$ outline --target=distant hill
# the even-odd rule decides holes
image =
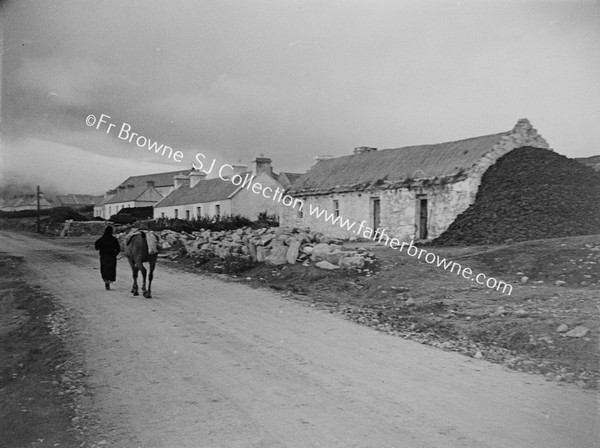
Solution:
[[[591,167],[597,171],[600,171],[600,155],[596,156],[593,156],[585,158],[575,158],[577,161]]]

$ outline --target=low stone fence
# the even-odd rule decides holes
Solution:
[[[162,250],[176,249],[193,258],[205,256],[215,256],[223,259],[227,257],[240,257],[259,262],[264,262],[274,265],[278,265],[315,262],[317,267],[331,270],[343,268],[363,268],[366,262],[373,262],[373,254],[368,253],[368,249],[347,250],[343,248],[341,240],[329,238],[319,232],[314,232],[307,229],[274,227],[270,228],[253,229],[248,226],[240,229],[229,231],[219,231],[201,230],[190,233],[167,230],[153,232],[159,237],[159,245]],[[128,232],[115,234],[123,246]]]
[[[89,235],[96,235],[101,236],[107,226],[114,226],[114,224],[108,221],[69,221],[71,220],[65,222],[62,228],[59,232],[58,236],[63,237],[67,237]]]

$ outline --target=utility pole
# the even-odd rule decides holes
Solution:
[[[41,228],[40,227],[40,187],[38,184],[37,189],[37,233],[40,233]]]

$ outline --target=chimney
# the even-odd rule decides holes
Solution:
[[[314,165],[320,162],[320,161],[327,160],[333,158],[333,156],[331,155],[318,155],[314,157]]]
[[[127,187],[124,185],[119,185],[118,188],[119,191],[124,191]]]
[[[148,180],[147,183],[147,188],[155,188],[155,181],[151,180]]]
[[[128,184],[127,183],[127,188],[130,189],[134,188],[135,185],[132,183]]]
[[[198,184],[201,180],[205,180],[206,178],[206,173],[195,170],[189,173],[190,187],[191,188],[192,188]]]
[[[233,169],[233,173],[232,176],[236,174],[241,174],[248,171],[248,165],[239,163],[237,164],[232,164]],[[271,159],[266,159],[269,160]]]
[[[377,148],[362,146],[360,147],[355,147],[354,149],[354,153],[355,155],[364,153],[369,152],[376,151],[377,149]]]
[[[182,174],[181,174],[174,176],[174,189],[177,189],[184,185],[189,178],[186,176]]]
[[[254,163],[253,170],[253,175],[257,175],[265,171],[267,174],[272,175],[272,164],[271,166],[272,161],[270,158],[262,157],[258,157],[252,162]]]

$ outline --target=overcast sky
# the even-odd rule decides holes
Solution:
[[[305,172],[318,154],[349,155],[356,146],[387,148],[449,141],[510,130],[519,118],[528,118],[556,151],[572,158],[600,154],[600,3],[596,1],[502,1],[252,0],[174,1],[22,0],[3,2],[2,121],[4,140],[0,155],[0,183],[21,181],[67,192],[102,193],[130,175],[189,168],[197,151],[222,163],[251,162],[259,153],[272,158],[275,171]],[[183,162],[176,163],[118,138],[119,129],[125,121],[140,135],[184,152]],[[112,132],[85,125],[89,114],[111,116]]]

